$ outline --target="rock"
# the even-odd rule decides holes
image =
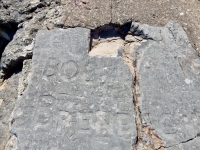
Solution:
[[[130,35],[128,35],[125,37],[125,41],[128,42],[136,42],[137,40],[134,36]]]
[[[142,24],[135,22],[133,22],[131,28],[131,33],[132,31],[134,35],[142,37],[144,39],[151,39],[157,41],[158,41],[162,40],[162,36],[159,34],[161,33],[156,31],[160,29],[158,28],[155,29],[155,27],[150,26],[146,24]]]
[[[12,70],[16,70],[13,68],[15,68],[19,65],[23,63],[23,60],[28,59],[30,59],[32,56],[32,49],[34,45],[34,40],[33,35],[30,34],[30,31],[22,29],[18,30],[13,39],[8,45],[5,49],[2,55],[1,62],[1,66],[5,73],[6,72],[12,72]]]
[[[30,59],[28,60],[24,60],[23,64],[23,68],[21,74],[19,78],[18,94],[18,99],[22,96],[28,85],[28,81],[31,75],[31,68],[32,60]]]
[[[134,46],[134,50],[136,54],[136,65],[136,80],[135,93],[141,114],[142,126],[151,126],[162,140],[165,147],[169,147],[191,139],[194,139],[200,132],[199,121],[200,115],[199,109],[200,105],[200,93],[199,95],[200,87],[199,88],[200,80],[199,72],[200,64],[200,58],[196,55],[195,51],[191,46],[186,34],[179,24],[170,21],[165,27],[154,27],[146,25],[137,24],[137,30],[135,27],[135,23],[133,23],[132,31],[136,33],[142,32],[141,36],[148,37],[146,42],[142,42],[140,46]],[[192,144],[186,143],[190,147],[194,146]]]
[[[113,40],[102,40],[104,41],[97,44],[99,45],[94,46],[90,52],[89,51],[89,56],[103,56],[112,57],[116,57],[120,56],[120,52],[121,54],[124,46],[124,41],[121,39],[115,39]]]
[[[133,94],[131,89],[132,83],[131,73],[126,65],[121,58],[115,57],[89,57],[88,55],[90,30],[82,28],[71,28],[67,29],[58,29],[50,31],[41,31],[37,34],[36,41],[33,53],[32,71],[28,86],[22,97],[18,100],[13,114],[14,122],[12,126],[12,133],[18,137],[18,147],[20,150],[27,149],[86,149],[84,150],[93,149],[97,150],[100,149],[119,149],[121,150],[133,148],[137,134],[135,122],[133,99]]]
[[[13,75],[8,81],[4,81],[4,84],[0,86],[0,134],[0,150],[4,150],[5,147],[11,135],[10,133],[11,115],[12,112],[14,108],[16,99],[17,99],[17,90],[18,84],[19,74],[15,74],[17,75]]]
[[[31,60],[25,60],[24,63],[22,73],[16,74],[18,75],[15,74],[10,78],[5,81],[4,82],[0,87],[0,96],[1,94],[0,101],[0,119],[1,117],[0,126],[0,130],[1,134],[0,139],[0,150],[17,150],[17,139],[15,136],[15,135],[10,134],[10,128],[12,120],[12,114],[11,114],[14,108],[16,100],[22,95],[27,86],[28,78],[30,75],[31,64]]]
[[[167,21],[171,20],[175,20],[181,24],[187,32],[192,43],[194,48],[199,52],[200,50],[200,45],[199,38],[200,32],[198,24],[199,14],[195,11],[189,11],[192,9],[198,10],[199,8],[198,2],[194,1],[190,3],[181,1],[167,2],[160,0],[157,2],[144,1],[136,0],[132,1],[128,0],[122,1],[90,1],[83,1],[79,0],[75,1],[60,0],[52,1],[54,0],[36,1],[38,0],[32,1],[28,0],[24,1],[2,0],[0,3],[0,26],[5,26],[10,29],[10,27],[13,24],[21,26],[22,23],[28,24],[29,29],[22,29],[25,30],[17,33],[22,38],[25,34],[31,39],[28,39],[30,43],[34,42],[35,35],[39,29],[48,29],[50,30],[59,27],[63,28],[74,27],[78,26],[93,29],[102,26],[106,24],[123,24],[133,20],[154,25],[164,25]],[[16,65],[26,59],[31,57],[32,49],[27,52],[26,48],[27,44],[21,40],[23,38],[17,39],[16,38],[11,42],[13,46],[8,46],[5,51],[3,56],[2,67],[6,72],[11,72]],[[179,14],[184,12],[184,17],[180,17]],[[3,34],[8,40],[7,32]],[[156,36],[158,41],[162,37]],[[173,5],[174,9],[170,7]],[[148,29],[149,32],[154,33]],[[155,12],[155,7],[157,9]],[[2,51],[5,49],[3,47]]]
[[[22,64],[25,59],[30,59],[32,56],[32,51],[33,49],[35,36],[38,30],[47,29],[52,29],[58,24],[60,24],[60,18],[62,13],[62,9],[54,3],[52,2],[47,8],[47,3],[46,1],[44,7],[47,9],[44,9],[40,8],[41,2],[39,2],[23,1],[23,3],[17,3],[16,6],[12,5],[10,1],[6,1],[7,5],[14,8],[12,9],[16,9],[17,5],[22,12],[19,10],[20,15],[18,14],[17,16],[22,16],[22,14],[28,14],[26,19],[21,19],[24,21],[19,21],[20,19],[15,18],[15,23],[18,24],[18,28],[16,33],[14,36],[12,41],[8,44],[3,52],[1,62],[1,66],[7,76],[8,73],[12,73],[19,64]],[[26,13],[26,11],[29,11],[28,12],[33,9],[35,10],[34,15],[31,15],[31,13]],[[7,39],[8,37],[6,36],[7,32],[0,32],[3,36],[3,37]],[[27,6],[26,8],[27,10],[24,10],[23,6]],[[51,15],[49,15],[49,12],[51,12]],[[6,27],[10,25],[9,24],[6,26]]]

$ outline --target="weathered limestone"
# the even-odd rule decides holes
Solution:
[[[132,23],[132,32],[147,39],[147,41],[138,46],[135,45],[136,63],[136,84],[135,88],[137,97],[136,98],[140,107],[142,125],[147,126],[151,126],[162,140],[165,147],[169,147],[174,146],[192,139],[199,140],[199,138],[194,139],[200,132],[200,92],[199,94],[200,88],[199,86],[200,82],[200,58],[196,55],[194,50],[191,46],[186,34],[178,24],[170,22],[165,27],[151,27],[147,25],[143,25],[136,23]],[[187,147],[191,148],[200,146],[199,142],[194,143],[197,145],[192,145],[191,140]],[[176,148],[182,150],[178,145]]]
[[[114,57],[110,58],[104,57],[88,57],[90,30],[81,28],[65,29],[60,29],[49,31],[39,31],[33,53],[32,70],[31,77],[27,89],[17,103],[13,115],[12,134],[18,137],[18,148],[21,150],[33,150],[40,149],[44,150],[49,149],[64,150],[68,149],[73,150],[96,150],[100,149],[111,150],[122,150],[131,149],[134,145],[135,139],[137,135],[136,130],[133,101],[132,86],[132,79],[129,69],[120,57]]]

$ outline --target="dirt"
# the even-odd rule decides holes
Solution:
[[[61,3],[66,12],[63,22],[64,21],[65,26],[83,26],[91,28],[95,28],[102,25],[111,23],[115,23],[122,24],[129,21],[134,21],[156,26],[163,26],[170,20],[177,22],[182,26],[188,35],[194,48],[196,49],[200,56],[200,24],[199,26],[200,18],[200,0],[181,0],[177,1],[171,0],[150,0],[152,1],[146,0],[108,0],[110,1],[105,0],[97,1],[87,0],[87,3],[80,1],[81,0],[75,2],[68,0],[62,0]]]

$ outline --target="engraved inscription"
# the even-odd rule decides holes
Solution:
[[[62,64],[61,71],[62,78],[63,76],[66,77],[68,79],[70,79],[76,76],[78,72],[78,65],[72,60],[71,60],[67,62]]]
[[[79,150],[110,150],[114,149],[121,150],[130,149],[132,146],[132,138],[137,135],[134,118],[131,88],[132,81],[125,80],[132,75],[126,68],[127,67],[120,58],[111,58],[89,57],[82,51],[87,50],[89,44],[88,38],[90,33],[89,30],[79,28],[63,30],[62,37],[59,37],[60,32],[57,34],[56,30],[51,31],[53,36],[48,39],[50,44],[53,39],[50,49],[41,50],[41,49],[34,49],[33,61],[34,69],[31,80],[26,92],[19,101],[18,108],[14,114],[19,114],[14,116],[15,121],[12,128],[14,133],[18,134],[19,140],[19,148],[22,150]],[[79,33],[83,33],[83,36],[75,36],[73,32]],[[44,40],[39,35],[40,39],[35,40],[37,41]],[[123,71],[125,78],[120,75]],[[69,43],[75,42],[72,47]],[[41,68],[42,71],[37,71],[37,68]],[[40,65],[41,59],[44,64]],[[68,43],[66,39],[71,39]],[[20,137],[29,137],[23,139]],[[125,140],[128,139],[129,143]]]

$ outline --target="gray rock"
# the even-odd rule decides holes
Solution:
[[[0,0],[0,26],[5,26],[7,27],[14,23],[20,28],[25,28],[21,25],[24,23],[28,24],[29,29],[22,29],[25,30],[17,33],[20,39],[14,38],[11,45],[14,46],[8,46],[4,55],[2,63],[4,70],[10,69],[12,71],[16,64],[20,63],[30,55],[32,54],[32,48],[28,53],[25,49],[26,49],[27,43],[22,41],[24,35],[27,35],[29,37],[28,42],[32,43],[38,30],[47,29],[51,30],[57,27],[62,27],[66,28],[71,27],[75,27],[79,26],[93,29],[100,26],[111,23],[123,25],[121,24],[134,20],[154,25],[163,25],[170,19],[176,20],[182,25],[187,32],[196,50],[200,52],[200,45],[199,38],[200,32],[198,24],[199,23],[198,19],[199,17],[198,12],[193,12],[192,15],[190,10],[194,9],[198,10],[198,6],[195,1],[188,3],[173,1],[175,2],[165,2],[161,0],[153,2],[147,1],[144,2],[140,0],[123,0],[125,1],[117,0],[103,0],[99,1],[83,0],[78,0],[74,1],[68,0],[45,0],[41,1],[37,0],[25,0],[21,1],[11,0]],[[185,10],[189,11],[185,15],[185,17],[180,17],[180,13],[184,12]],[[180,8],[171,10],[172,4],[176,8]],[[159,8],[156,10],[157,14],[155,12],[155,8]],[[156,36],[159,40],[161,37]],[[152,33],[152,32],[148,29]]]
[[[135,33],[134,34],[134,35],[139,36],[145,39],[151,39],[157,41],[163,40],[162,39],[162,37],[159,31],[160,29],[161,31],[161,26],[160,28],[158,27],[156,28],[152,26],[150,26],[146,24],[141,24],[136,22],[132,22],[131,28],[131,32]]]
[[[13,38],[7,46],[2,54],[1,65],[2,68],[6,74],[11,72],[12,74],[12,70],[14,70],[17,65],[22,64],[23,60],[32,58],[32,52],[34,44],[35,36],[38,30],[47,29],[52,29],[60,23],[62,12],[63,14],[61,7],[55,2],[48,2],[48,0],[44,2],[41,2],[37,0],[35,1],[26,1],[20,2],[22,3],[15,1],[14,3],[17,5],[13,5],[11,1],[4,2],[5,4],[6,2],[9,7],[10,5],[9,9],[13,8],[11,9],[18,11],[17,14],[13,15],[13,10],[10,14],[15,18],[12,20],[18,24],[18,28],[16,33]],[[12,30],[10,29],[5,32],[1,32],[1,27],[0,29],[0,35],[4,37],[4,39],[8,39],[7,35],[7,31]],[[28,11],[34,9],[34,15],[30,12]],[[17,18],[22,16],[25,15],[24,19]],[[44,8],[41,8],[42,3],[44,3]],[[6,27],[10,25],[9,24],[6,26]],[[0,15],[0,19],[1,21],[1,17]],[[1,47],[1,42],[0,45]],[[1,26],[1,22],[0,25]]]
[[[143,25],[137,24],[137,28],[149,37],[153,37],[144,42],[139,46],[135,46],[135,51],[137,55],[136,72],[137,70],[137,82],[136,89],[137,99],[140,105],[141,117],[143,125],[150,125],[156,132],[163,142],[166,147],[169,147],[194,138],[200,131],[200,110],[199,112],[200,104],[200,86],[199,88],[200,80],[200,58],[196,56],[194,49],[191,46],[184,30],[177,24],[173,22],[170,22],[162,28],[158,27],[151,27],[147,25]],[[200,146],[199,142],[197,146]],[[132,31],[135,29],[134,26]]]
[[[133,96],[131,88],[132,84],[131,74],[128,68],[121,58],[115,57],[89,57],[88,55],[90,32],[88,29],[79,28],[67,29],[68,30],[60,29],[49,31],[39,31],[33,53],[32,74],[28,86],[21,99],[18,100],[13,115],[15,121],[12,126],[12,133],[17,136],[19,142],[18,147],[20,150],[51,149],[71,149],[76,149],[86,150],[91,149],[95,150],[102,149],[109,150],[120,149],[118,150],[131,149],[134,145],[134,141],[137,135],[136,130],[133,101]]]
[[[11,121],[10,117],[15,105],[15,101],[17,100],[17,94],[18,94],[17,90],[18,84],[19,74],[15,75],[13,75],[10,79],[4,82],[0,87],[0,150],[4,150],[5,146],[11,135],[10,132],[10,127]]]
[[[0,121],[0,134],[1,132],[0,141],[0,150],[17,150],[17,139],[15,136],[15,135],[10,134],[10,128],[12,120],[12,112],[14,108],[16,100],[22,95],[27,86],[29,77],[30,75],[31,64],[31,60],[25,60],[23,64],[23,68],[21,73],[17,74],[18,75],[15,74],[10,78],[5,81],[4,82],[0,87]]]
[[[5,73],[6,72],[12,72],[16,66],[23,63],[23,60],[28,59],[30,59],[32,56],[32,50],[34,45],[34,41],[33,34],[32,36],[28,30],[21,29],[19,30],[18,30],[13,39],[8,45],[5,49],[2,55],[1,62],[1,66]]]
[[[23,65],[23,66],[20,77],[19,78],[18,94],[18,98],[20,98],[22,96],[28,85],[28,81],[30,78],[31,74],[32,60],[30,59],[26,60],[24,60]]]

